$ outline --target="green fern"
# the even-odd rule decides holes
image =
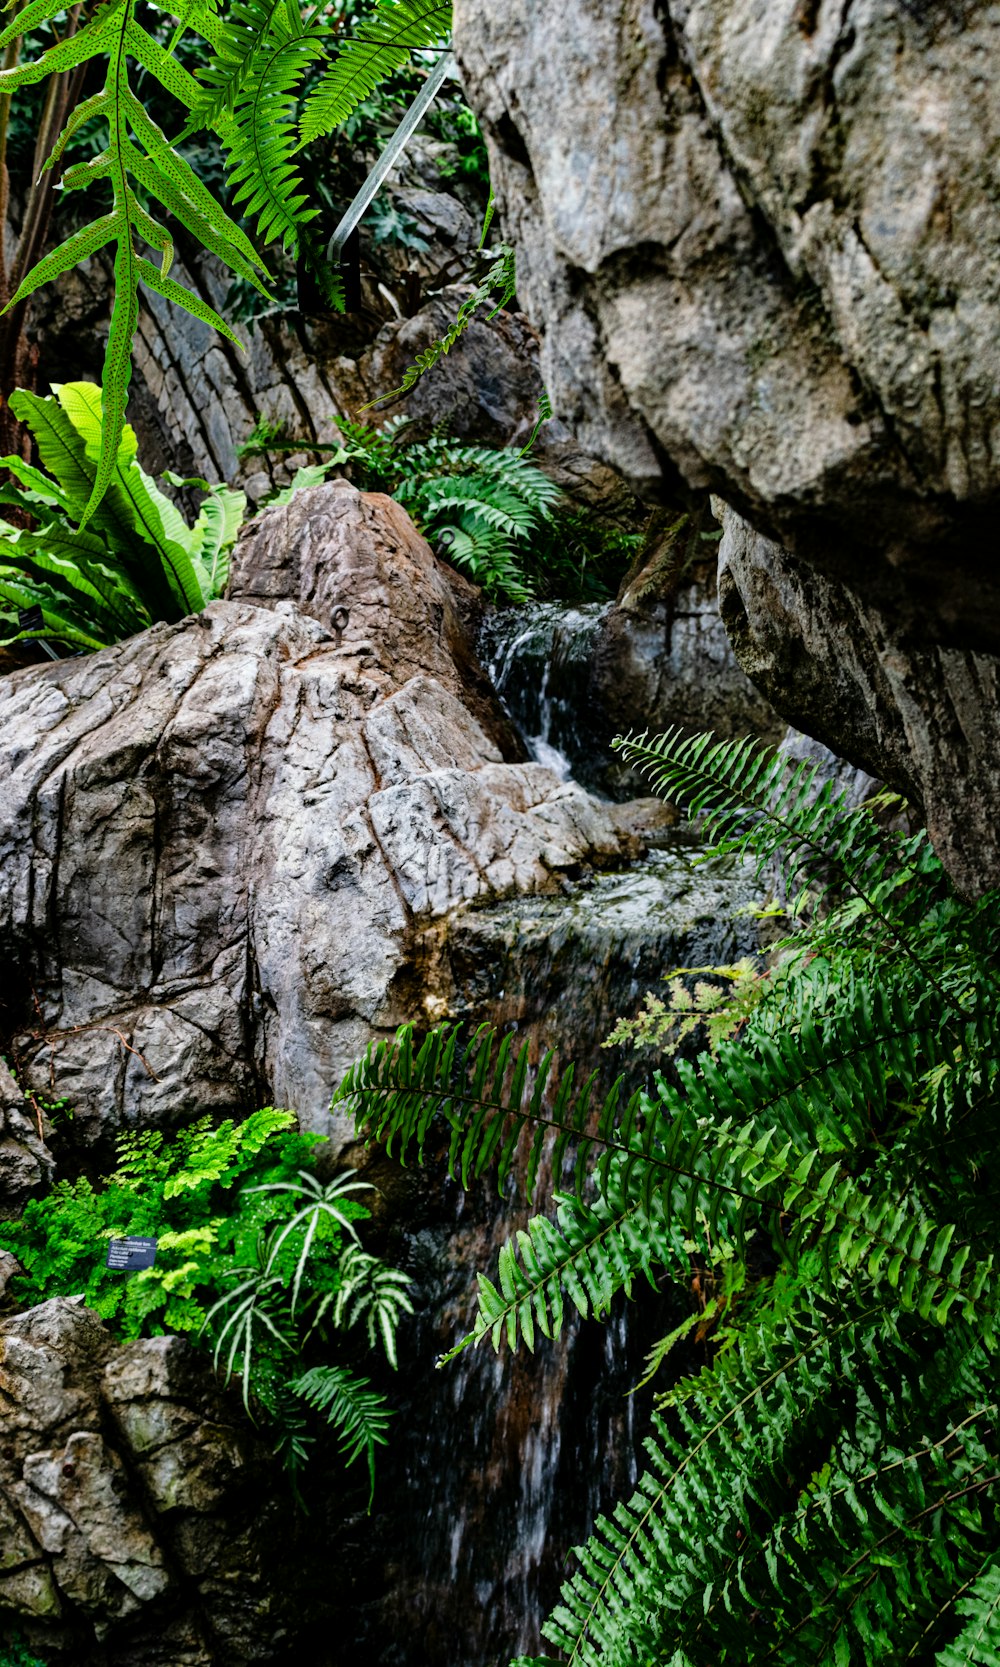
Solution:
[[[361,1457],[366,1460],[370,1482],[369,1505],[374,1492],[376,1448],[387,1444],[388,1426],[392,1413],[383,1396],[372,1388],[369,1380],[358,1376],[346,1368],[335,1366],[317,1366],[289,1382],[289,1389],[314,1409],[324,1414],[341,1439],[341,1454],[348,1467]]]
[[[404,422],[395,421],[378,433],[355,423],[341,423],[348,459],[353,461],[361,483],[368,488],[388,491],[408,509],[415,523],[446,557],[489,593],[522,602],[533,593],[524,563],[541,528],[557,523],[562,501],[558,490],[542,471],[513,449],[466,446],[436,435],[424,442],[406,442]]]
[[[0,512],[7,505],[35,524],[28,529],[0,522],[0,628],[5,627],[5,643],[36,635],[84,650],[99,648],[142,630],[157,620],[175,621],[204,608],[226,585],[230,549],[237,536],[245,508],[244,494],[200,481],[174,483],[196,486],[207,494],[192,527],[138,464],[135,432],[125,426],[105,490],[86,527],[79,526],[100,474],[102,447],[101,392],[93,383],[57,384],[52,395],[44,398],[21,390],[11,396],[11,409],[30,431],[47,474],[13,455],[0,460],[13,477],[0,491]],[[42,626],[24,632],[17,623],[18,610],[40,607]]]
[[[999,1453],[996,1441],[995,1351],[998,1308],[995,1149],[1000,1082],[997,987],[1000,896],[969,904],[954,897],[926,838],[887,835],[867,810],[852,811],[805,770],[749,746],[677,735],[621,743],[660,789],[699,813],[718,851],[753,859],[810,888],[810,910],[732,1026],[696,1059],[680,1057],[643,1092],[598,1094],[592,1077],[575,1093],[572,1070],[556,1079],[547,1056],[534,1074],[527,1050],[482,1029],[464,1047],[456,1027],[376,1045],[348,1074],[337,1098],[355,1103],[360,1131],[407,1158],[441,1150],[464,1185],[494,1167],[503,1191],[516,1176],[531,1200],[548,1156],[557,1217],[535,1217],[502,1248],[496,1280],[480,1276],[478,1311],[464,1346],[489,1337],[495,1347],[557,1335],[568,1308],[599,1315],[644,1279],[714,1280],[715,1296],[660,1349],[698,1324],[716,1336],[714,1360],[662,1399],[637,1493],[596,1526],[544,1634],[571,1662],[593,1667],[733,1667],[759,1663],[818,1664],[997,1661]]]
[[[331,68],[304,100],[301,122],[301,143],[305,145],[344,124],[359,104],[393,73],[406,65],[412,52],[446,46],[451,30],[451,0],[381,0],[373,15],[360,24],[354,36],[342,46]]]
[[[95,159],[68,167],[61,182],[66,192],[105,182],[111,187],[112,207],[108,213],[74,234],[34,266],[7,305],[11,307],[106,246],[114,245],[114,299],[102,380],[102,428],[94,481],[79,521],[88,524],[111,481],[124,428],[133,336],[137,325],[140,285],[174,302],[236,343],[237,339],[214,309],[168,276],[173,252],[172,235],[145,209],[138,194],[159,204],[238,274],[259,289],[265,269],[245,234],[226,214],[146,112],[129,85],[129,64],[136,63],[189,111],[200,95],[197,83],[136,20],[136,0],[103,0],[87,23],[34,61],[0,71],[0,96],[106,56],[104,87],[71,116],[44,167],[52,167],[89,119],[100,115],[107,123],[108,143]],[[0,48],[61,14],[55,0],[33,0],[0,34]],[[143,241],[161,253],[159,267],[138,252]]]

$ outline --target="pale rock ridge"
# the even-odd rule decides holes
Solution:
[[[559,889],[561,874],[623,861],[638,849],[629,808],[604,805],[539,765],[524,762],[465,639],[450,580],[398,505],[339,482],[305,491],[251,525],[236,552],[230,598],[176,627],[161,627],[101,653],[15,674],[0,685],[0,763],[7,786],[0,816],[0,938],[25,992],[13,1046],[25,1083],[55,1087],[78,1108],[73,1139],[94,1140],[124,1123],[183,1122],[200,1111],[248,1110],[267,1098],[295,1106],[308,1124],[325,1128],[328,1098],[343,1069],[372,1034],[436,1008],[433,989],[415,997],[406,973],[409,948],[430,923],[474,902]]]

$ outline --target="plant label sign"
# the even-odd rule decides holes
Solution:
[[[122,1271],[140,1271],[154,1266],[158,1241],[154,1238],[138,1237],[126,1237],[111,1240],[107,1249],[106,1268]]]

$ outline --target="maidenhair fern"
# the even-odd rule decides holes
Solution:
[[[888,834],[868,809],[852,810],[805,765],[794,767],[749,745],[673,734],[618,743],[659,789],[700,816],[711,850],[750,859],[808,893],[808,908],[751,993],[744,967],[738,1016],[711,1032],[712,1051],[680,1059],[636,1094],[582,1084],[487,1029],[465,1041],[455,1026],[374,1046],[347,1076],[336,1098],[355,1104],[360,1131],[404,1157],[442,1149],[464,1186],[493,1168],[503,1192],[518,1178],[530,1203],[545,1165],[555,1179],[555,1217],[537,1216],[502,1249],[494,1277],[480,1276],[478,1312],[464,1345],[489,1337],[496,1348],[558,1335],[568,1309],[604,1315],[619,1294],[667,1277],[709,1294],[698,1328],[710,1337],[706,1366],[662,1396],[646,1446],[649,1464],[632,1499],[619,1502],[583,1548],[544,1635],[566,1656],[536,1658],[520,1667],[565,1660],[583,1667],[728,1667],[735,1665],[1000,1662],[1000,1470],[995,1373],[998,1291],[995,1159],[1000,1051],[997,979],[1000,897],[965,903],[953,894],[926,837]],[[668,1357],[673,1334],[651,1361]]]

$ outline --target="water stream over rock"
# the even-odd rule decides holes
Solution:
[[[434,1361],[470,1328],[475,1305],[474,1270],[493,1271],[499,1247],[528,1216],[511,1196],[500,1208],[490,1182],[466,1195],[443,1176],[435,1188],[387,1166],[378,1175],[392,1223],[385,1248],[419,1280],[421,1310],[401,1349],[408,1366],[395,1398],[403,1413],[380,1473],[380,1497],[390,1508],[374,1522],[375,1543],[351,1540],[367,1570],[357,1611],[357,1643],[384,1667],[488,1667],[542,1647],[539,1629],[566,1573],[568,1551],[588,1535],[597,1513],[632,1491],[638,1472],[653,1392],[631,1395],[647,1349],[681,1317],[676,1294],[643,1289],[638,1302],[617,1301],[607,1325],[572,1315],[556,1343],[539,1338],[534,1354],[467,1350],[437,1373]],[[558,1065],[575,1059],[582,1072],[599,1066],[608,1085],[620,1069],[635,1079],[648,1062],[600,1046],[619,1014],[632,1012],[672,967],[725,963],[758,947],[752,908],[761,895],[750,871],[725,860],[699,864],[697,846],[670,830],[644,859],[618,871],[564,877],[561,893],[472,904],[429,929],[417,954],[442,1005],[434,1016],[493,1023],[556,1051]],[[567,687],[576,655],[601,609],[563,609],[547,604],[532,608],[493,673],[536,758],[552,763],[550,748],[577,758],[583,723]]]

